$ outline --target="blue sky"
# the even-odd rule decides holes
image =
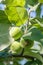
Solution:
[[[3,10],[4,10],[5,6],[6,5],[0,4],[0,9]]]

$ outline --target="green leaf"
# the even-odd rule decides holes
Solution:
[[[38,60],[34,61],[30,61],[29,63],[29,60],[26,64],[25,62],[25,65],[41,65],[43,64],[39,61]]]
[[[37,15],[37,16],[30,21],[32,26],[34,26],[40,30],[42,33],[43,31],[43,18],[40,18],[38,14]]]
[[[0,23],[0,51],[7,47],[7,45],[8,47],[10,43],[9,42],[9,30],[10,24],[4,23]],[[3,20],[3,22],[4,22],[4,21]]]
[[[26,39],[30,40],[28,39],[35,41],[41,41],[39,40],[43,39],[43,35],[40,30],[39,30],[36,28],[31,28],[30,31],[28,29],[28,33],[22,37],[26,40]],[[30,34],[29,35],[29,33],[30,33]]]
[[[31,65],[32,64],[31,60],[29,63],[29,61],[24,64],[25,65]]]
[[[26,0],[26,6],[29,5],[33,6],[34,5],[38,3],[38,0]]]
[[[10,8],[6,8],[5,13],[7,14],[8,18],[9,19],[11,23],[13,23],[18,26],[20,26],[25,23],[27,22],[28,16],[26,9],[21,7],[8,7]]]
[[[25,4],[25,0],[4,0],[6,1],[1,1],[8,6],[24,6]]]
[[[24,54],[22,55],[27,55],[33,57],[37,59],[43,63],[43,59],[41,55],[37,53],[35,53],[29,50],[30,51],[24,51]]]
[[[43,0],[38,0],[39,3],[43,3]]]
[[[38,24],[36,24],[32,25],[37,27],[35,28],[38,28],[43,34],[43,27],[42,27]]]
[[[3,63],[1,60],[0,65],[4,65],[4,61]]]
[[[41,6],[40,4],[36,10],[36,17],[40,19],[41,10]]]
[[[0,10],[0,23],[10,23],[7,16],[3,10]]]
[[[15,59],[13,59],[13,65],[20,65],[19,62],[19,60]]]

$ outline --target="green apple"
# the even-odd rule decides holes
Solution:
[[[23,38],[20,39],[21,47],[23,47],[24,48],[27,44]]]
[[[34,42],[35,41],[30,40],[26,40],[27,44],[27,47],[30,48],[33,46]]]
[[[23,34],[20,28],[21,27],[12,27],[9,32],[10,36],[14,38],[15,40],[19,39],[22,35]]]
[[[43,0],[38,0],[39,3],[43,3]]]
[[[35,41],[29,40],[24,40],[22,37],[20,41],[22,47],[26,47],[31,48],[33,46],[34,42]]]
[[[10,49],[12,53],[17,53],[21,50],[21,46],[20,42],[15,41],[11,44]]]

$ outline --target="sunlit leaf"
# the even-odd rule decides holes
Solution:
[[[3,1],[5,0],[1,1],[8,6],[24,6],[25,4],[25,0],[7,0]]]
[[[25,8],[17,7],[8,7],[10,8],[6,8],[5,13],[7,14],[8,18],[9,19],[11,23],[13,23],[18,26],[19,26],[27,22],[28,16],[27,12]]]
[[[43,0],[38,0],[39,3],[43,3]]]

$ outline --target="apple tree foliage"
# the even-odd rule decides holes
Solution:
[[[5,6],[4,10],[1,10],[0,8],[0,57],[1,61],[0,59],[0,65],[6,65],[4,64],[9,65],[10,65],[10,62],[12,62],[12,65],[20,65],[20,63],[24,58],[28,61],[23,65],[43,65],[43,17],[40,17],[41,11],[41,7],[43,4],[43,0],[2,0],[0,3],[1,4],[5,5]],[[36,12],[36,16],[34,17],[32,17],[30,16],[31,12]]]

